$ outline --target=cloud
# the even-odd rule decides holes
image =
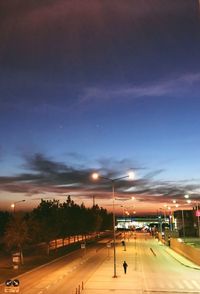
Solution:
[[[139,166],[140,165],[127,158],[126,158],[119,160],[114,159],[114,158],[103,157],[97,160],[97,162],[99,167],[99,171],[100,169],[101,173],[110,174],[111,177],[116,177],[120,176],[118,172],[117,174],[116,171],[120,171],[126,173],[130,171],[134,171],[138,170],[143,169],[143,168]]]
[[[195,87],[199,88],[200,80],[200,72],[189,72],[175,77],[168,77],[168,79],[157,80],[145,83],[130,84],[126,85],[122,83],[116,86],[115,83],[107,87],[101,84],[101,82],[96,86],[91,86],[83,87],[80,83],[76,88],[73,84],[70,86],[63,81],[51,83],[43,80],[39,82],[39,78],[32,80],[30,75],[26,74],[21,81],[16,80],[15,87],[17,94],[16,96],[12,96],[1,100],[1,108],[3,112],[15,110],[22,112],[24,111],[36,114],[40,114],[59,113],[59,115],[68,114],[70,118],[75,108],[77,113],[87,111],[93,107],[110,102],[132,101],[140,99],[147,99],[158,98],[162,99],[169,96],[182,98],[187,93],[193,91]],[[2,85],[3,92],[8,93],[6,79],[2,81]],[[40,93],[33,97],[29,96],[33,93],[36,87]],[[26,87],[23,86],[23,95],[20,94],[21,88],[25,80]],[[42,94],[46,92],[48,93],[48,99],[44,98]],[[24,95],[30,97],[30,99],[25,99]],[[12,80],[15,80],[15,75],[12,75]],[[76,156],[72,154],[68,154],[69,157]],[[67,92],[69,97],[65,98]],[[57,97],[55,103],[55,96]],[[77,91],[78,86],[79,90]]]
[[[95,195],[100,199],[108,199],[112,198],[111,187],[111,181],[103,180],[103,179],[99,182],[95,182],[91,179],[91,175],[94,169],[90,168],[77,169],[64,163],[58,162],[42,154],[35,154],[25,158],[24,168],[25,166],[29,172],[10,177],[0,177],[0,191],[6,191],[12,193],[23,193],[28,197],[40,195],[42,199],[44,192],[46,197],[49,194],[54,193],[55,197],[69,194],[73,194],[76,198],[83,199],[91,198],[91,195]],[[164,170],[155,170],[157,171],[152,171],[141,177],[132,181],[124,179],[115,182],[116,197],[120,197],[125,198],[135,196],[138,201],[142,201],[165,202],[174,198],[183,198],[183,195],[188,192],[193,195],[194,199],[198,195],[199,183],[185,182],[173,182],[159,181],[155,180],[156,176]],[[99,161],[100,167],[96,170],[104,176],[113,179],[116,175],[115,168],[121,166],[121,172],[126,167],[128,163],[127,159],[115,161],[114,159],[101,159]]]
[[[30,156],[26,158],[26,162],[25,167],[27,167],[29,169],[38,173],[38,172],[42,174],[54,174],[66,171],[67,169],[67,168],[64,164],[56,162],[53,161],[47,158],[43,155],[38,153],[33,156]]]
[[[123,99],[129,100],[141,98],[162,97],[174,95],[179,96],[185,91],[189,89],[196,84],[198,87],[200,80],[200,73],[198,72],[196,73],[189,73],[181,75],[175,78],[171,78],[163,80],[159,80],[155,82],[151,82],[151,84],[143,84],[112,87],[111,88],[107,87],[89,87],[84,90],[83,94],[80,98],[80,104],[84,105],[86,102],[88,105],[92,102],[98,102],[100,103],[104,101],[117,101]]]
[[[200,79],[200,73],[198,72],[196,73],[188,73],[181,76],[178,80],[179,81],[181,82],[179,83],[185,83],[189,85],[192,85],[196,83],[199,83]]]

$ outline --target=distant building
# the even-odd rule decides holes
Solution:
[[[174,227],[177,231],[178,230],[180,238],[181,237],[194,237],[198,236],[198,223],[197,225],[198,220],[196,216],[196,210],[179,210],[174,212]]]

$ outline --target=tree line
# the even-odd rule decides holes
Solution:
[[[94,205],[90,208],[86,208],[84,204],[78,205],[68,196],[67,200],[63,203],[61,203],[57,200],[42,200],[38,206],[30,212],[22,215],[18,214],[10,214],[7,212],[0,212],[0,237],[7,249],[12,250],[17,250],[21,251],[24,246],[32,245],[44,242],[49,245],[50,241],[55,240],[59,238],[64,240],[66,238],[70,236],[81,235],[86,235],[93,232],[103,231],[112,228],[112,214],[108,213],[106,209],[101,208],[97,205]]]

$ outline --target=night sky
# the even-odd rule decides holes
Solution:
[[[183,199],[184,194],[189,193],[194,201],[200,199],[200,136],[199,132],[200,120],[200,13],[199,2],[195,0],[83,0],[0,0],[0,204],[2,209],[10,209],[10,203],[23,199],[27,201],[18,204],[18,208],[33,207],[38,204],[40,198],[65,200],[67,195],[71,195],[75,202],[92,205],[92,195],[99,205],[108,208],[111,203],[111,184],[102,180],[95,183],[90,178],[92,171],[99,171],[102,175],[113,178],[125,175],[131,168],[135,173],[135,181],[116,181],[116,196],[121,198],[135,196],[135,202],[126,201],[138,212],[154,212],[175,199]]]

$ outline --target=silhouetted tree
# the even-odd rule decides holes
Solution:
[[[4,242],[6,246],[7,249],[12,250],[19,250],[20,254],[21,254],[21,261],[23,265],[23,247],[30,239],[30,237],[28,233],[28,227],[26,222],[24,218],[18,215],[15,215],[8,224],[6,228],[4,238]]]
[[[11,216],[8,212],[0,211],[0,236],[3,236],[5,232],[6,227],[11,218]]]
[[[47,246],[47,252],[49,255],[49,249],[50,241],[51,241],[55,239],[59,236],[59,225],[58,221],[59,207],[59,201],[55,200],[50,200],[44,201],[46,200],[41,200],[41,202],[38,207],[33,210],[32,215],[32,221],[36,222],[37,224],[37,229],[35,233],[40,235],[38,237],[39,240],[42,241],[46,242]]]

